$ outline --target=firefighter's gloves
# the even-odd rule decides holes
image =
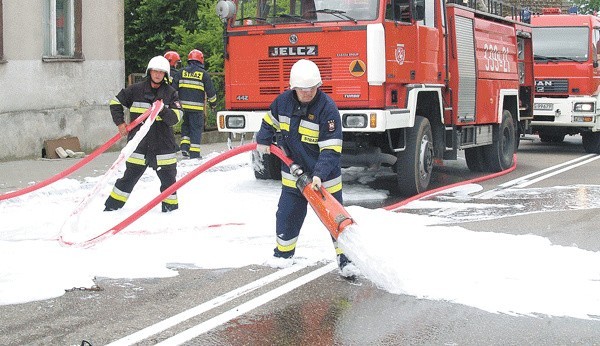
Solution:
[[[125,123],[121,123],[123,124],[118,125],[118,130],[121,137],[127,137],[128,133],[127,127]]]
[[[210,108],[212,112],[216,112],[216,104],[210,104]]]
[[[312,189],[316,191],[320,190],[322,183],[321,179],[317,176],[313,176],[311,186]]]
[[[257,143],[256,149],[259,153],[264,154],[270,154],[270,145],[258,144]]]

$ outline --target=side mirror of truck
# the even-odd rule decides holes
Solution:
[[[598,68],[599,64],[598,61],[594,61],[593,63],[593,67],[596,68]]]

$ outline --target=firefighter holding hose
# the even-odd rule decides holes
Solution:
[[[342,203],[341,155],[342,149],[342,129],[339,111],[334,101],[319,88],[322,83],[319,67],[311,60],[301,59],[292,66],[290,73],[290,88],[278,96],[270,106],[270,110],[264,117],[259,131],[256,136],[257,150],[263,154],[269,154],[273,138],[277,138],[277,143],[290,159],[302,167],[304,172],[312,176],[311,188],[320,189],[322,185],[338,202]],[[300,231],[307,213],[307,200],[296,187],[297,178],[291,174],[288,166],[282,163],[282,188],[276,215],[276,246],[274,250],[274,258],[289,259],[293,257]],[[349,277],[356,275],[357,269],[348,259],[332,237],[336,252],[338,263],[342,276]]]
[[[126,126],[124,114],[124,107],[129,107],[131,122],[151,107],[153,102],[160,99],[164,101],[164,107],[160,112],[146,135],[126,162],[126,169],[123,176],[117,180],[111,193],[105,202],[105,211],[113,211],[123,207],[134,187],[145,171],[148,166],[154,169],[161,182],[160,191],[164,191],[176,182],[177,168],[177,162],[176,153],[178,149],[172,128],[181,118],[182,113],[176,90],[167,83],[170,73],[169,61],[162,56],[156,56],[149,61],[146,72],[147,78],[120,91],[110,102],[110,109],[113,120],[122,136],[131,140],[139,129],[141,124],[128,133]],[[162,212],[168,212],[178,209],[178,201],[176,191],[162,201]]]

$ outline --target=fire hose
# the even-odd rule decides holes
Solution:
[[[383,209],[390,211],[396,211],[411,202],[437,193],[441,191],[460,186],[483,181],[501,176],[511,172],[515,170],[517,162],[517,157],[515,153],[513,156],[513,165],[507,169],[502,171],[468,180],[455,183],[430,190],[421,193],[413,196],[395,204],[384,207]]]
[[[324,225],[335,239],[349,226],[355,222],[341,204],[325,189],[321,186],[319,190],[313,190],[310,185],[312,179],[305,174],[301,168],[288,157],[284,153],[278,146],[270,145],[271,152],[281,159],[290,169],[291,174],[297,178],[297,186]],[[234,156],[248,151],[255,150],[257,143],[248,143],[225,152],[207,161],[176,182],[134,213],[113,227],[97,236],[82,242],[71,242],[60,236],[58,241],[64,245],[89,247],[110,236],[118,233],[145,214],[167,197],[200,174],[221,162]],[[514,164],[508,169],[504,171],[434,189],[414,196],[396,204],[383,208],[390,211],[396,210],[410,202],[452,187],[478,182],[509,173],[516,168],[516,154]]]
[[[51,184],[59,180],[68,176],[90,162],[104,152],[121,139],[121,135],[118,133],[101,146],[71,167],[45,180],[25,188],[0,195],[0,201],[5,200],[26,194],[34,191]],[[151,107],[129,124],[127,126],[127,131],[130,131],[145,120],[151,114]]]
[[[323,223],[335,239],[349,225],[353,223],[353,220],[340,203],[334,198],[321,186],[318,191],[313,190],[310,186],[311,179],[302,170],[299,166],[294,163],[285,155],[281,149],[274,145],[271,145],[271,152],[280,158],[284,163],[290,167],[291,173],[296,175],[298,179],[297,185],[300,190]],[[64,245],[72,245],[84,247],[89,247],[110,236],[118,233],[145,214],[167,197],[197,176],[210,168],[223,161],[241,153],[256,149],[256,143],[248,143],[225,152],[207,161],[177,181],[141,208],[113,227],[97,236],[82,242],[73,242],[65,239],[63,236],[59,236],[59,242]]]

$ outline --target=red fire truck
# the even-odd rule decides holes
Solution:
[[[566,135],[581,134],[585,151],[589,153],[600,153],[600,73],[599,64],[600,18],[592,15],[570,14],[561,14],[560,9],[544,9],[541,15],[532,16],[533,31],[535,88],[534,118],[531,123],[533,131],[538,134],[542,142],[562,142]]]
[[[442,0],[259,0],[221,1],[217,5],[217,13],[225,22],[225,68],[226,110],[217,113],[219,131],[231,132],[232,136],[258,131],[263,117],[274,98],[289,87],[289,71],[296,60],[304,58],[314,61],[320,69],[323,81],[321,89],[332,97],[340,110],[343,126],[342,167],[390,166],[397,176],[398,190],[402,195],[413,195],[427,189],[435,163],[458,158],[458,151],[464,149],[467,167],[474,171],[501,171],[511,166],[518,142],[519,124],[532,117],[533,93],[533,58],[530,26],[504,17]],[[277,178],[281,167],[273,155],[260,156],[254,155],[256,178]]]

